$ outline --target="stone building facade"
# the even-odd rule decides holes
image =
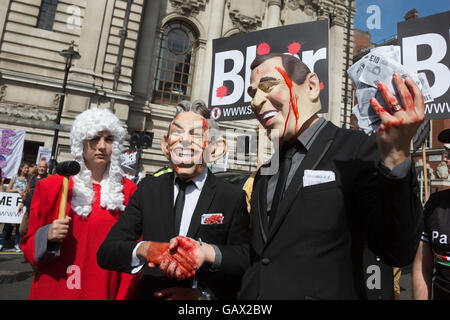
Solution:
[[[25,160],[33,161],[38,145],[51,147],[64,76],[65,60],[58,52],[67,48],[72,40],[81,58],[73,61],[69,74],[56,153],[58,161],[70,159],[69,131],[74,117],[87,108],[97,106],[110,109],[120,118],[131,135],[135,130],[153,132],[153,146],[143,150],[143,171],[152,173],[168,163],[160,151],[160,142],[175,111],[174,104],[181,99],[202,99],[207,101],[210,84],[213,39],[273,27],[325,19],[330,19],[330,111],[322,116],[339,126],[349,124],[350,111],[344,111],[344,97],[346,84],[345,80],[347,36],[353,37],[353,17],[355,13],[355,2],[346,0],[119,0],[1,0],[0,5],[0,127],[26,130]],[[219,122],[221,128],[257,133],[259,125],[256,120]],[[252,171],[257,164],[249,158],[239,159],[229,157],[228,170]],[[237,140],[233,136],[227,147],[236,155]],[[348,35],[347,22],[349,15],[351,28]],[[353,45],[351,40],[348,52],[352,52]]]

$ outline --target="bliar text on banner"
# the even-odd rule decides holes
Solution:
[[[320,98],[322,102],[321,114],[328,112],[329,91],[328,74],[329,29],[328,20],[316,21],[278,27],[251,32],[213,40],[213,62],[209,100],[209,106],[211,110],[211,118],[218,121],[253,119],[254,115],[250,106],[251,98],[246,91],[250,83],[250,66],[255,57],[273,52],[280,52],[294,56],[303,61],[311,71],[316,73],[321,81],[320,87],[321,89]]]
[[[398,38],[402,48],[403,65],[409,70],[413,72],[423,72],[430,85],[430,92],[435,100],[430,102],[425,101],[425,114],[427,119],[441,119],[450,118],[450,43],[450,11],[418,19],[409,20],[398,24]]]

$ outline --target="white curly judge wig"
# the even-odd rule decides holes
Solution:
[[[112,144],[112,152],[109,166],[106,170],[100,184],[101,188],[100,203],[101,207],[110,210],[124,210],[123,179],[123,173],[120,164],[120,155],[122,151],[122,144],[125,136],[125,132],[118,118],[107,109],[92,108],[83,112],[76,117],[70,133],[71,145],[71,153],[80,165],[81,168],[80,173],[73,177],[74,183],[71,205],[72,208],[79,216],[86,217],[90,214],[94,196],[93,185],[91,181],[91,171],[86,167],[83,156],[83,141],[93,139],[100,131],[108,131],[114,136],[114,140]]]

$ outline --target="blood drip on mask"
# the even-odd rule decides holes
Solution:
[[[285,125],[283,133],[281,138],[284,137],[286,130],[291,110],[292,110],[296,119],[296,123],[295,128],[297,132],[299,130],[298,125],[299,116],[298,105],[298,97],[293,94],[292,89],[293,86],[292,81],[285,71],[279,67],[275,67],[276,70],[281,74],[284,79],[285,82],[289,89],[290,95],[289,112],[285,122]]]

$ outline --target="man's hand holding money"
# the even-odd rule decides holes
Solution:
[[[387,110],[381,106],[381,102],[374,98],[370,99],[371,106],[381,119],[381,123],[377,132],[377,142],[380,150],[383,163],[391,170],[396,166],[408,158],[410,153],[410,143],[420,125],[425,120],[424,107],[424,98],[422,92],[413,80],[407,76],[404,82],[402,78],[398,73],[393,73],[393,80],[400,102],[397,99],[384,82],[379,81],[377,85],[385,101],[388,106]]]

